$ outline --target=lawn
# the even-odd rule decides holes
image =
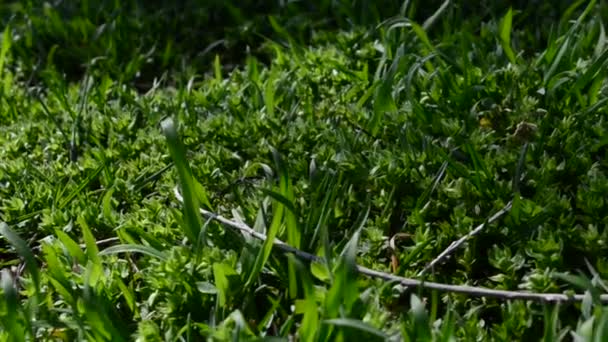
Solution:
[[[272,1],[53,1],[3,1],[0,14],[0,341],[219,341],[256,340],[305,341],[608,340],[608,161],[608,41],[605,30],[608,6],[604,1]]]

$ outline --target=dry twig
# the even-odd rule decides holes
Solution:
[[[478,234],[487,225],[492,223],[497,220],[510,210],[512,206],[512,202],[510,201],[500,210],[491,217],[485,222],[481,224],[464,236],[457,240],[453,242],[438,256],[428,264],[424,268],[423,270],[418,273],[418,276],[421,276],[440,262],[445,259],[453,252],[463,244],[471,237]]]
[[[552,303],[578,301],[583,301],[584,294],[576,294],[570,295],[559,293],[534,293],[530,292],[497,290],[487,288],[462,285],[453,285],[426,281],[402,277],[357,265],[356,267],[358,272],[367,276],[401,284],[407,287],[417,287],[445,292],[457,293],[479,297],[491,297],[500,299],[511,300],[519,299]],[[246,224],[233,221],[222,216],[200,208],[201,214],[207,217],[261,240],[265,240],[268,238],[264,234],[257,232]],[[302,259],[309,261],[323,261],[323,259],[315,255],[302,251],[291,246],[280,240],[275,239],[274,246],[286,253],[292,253]],[[510,203],[508,205],[492,217],[488,222],[496,219],[510,208]],[[599,299],[604,303],[608,303],[608,295],[601,295]],[[176,187],[175,195],[181,203],[183,199]]]

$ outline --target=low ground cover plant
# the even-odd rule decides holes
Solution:
[[[1,4],[0,103],[0,340],[118,341],[281,340],[315,341],[386,340],[555,340],[600,341],[608,337],[608,265],[606,123],[608,49],[604,22],[608,9],[604,2],[473,2],[427,1],[207,2],[185,1],[173,4],[134,1],[67,2],[17,1]]]

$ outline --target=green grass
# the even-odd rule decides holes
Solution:
[[[608,310],[599,297],[608,291],[608,238],[607,89],[608,49],[604,21],[608,6],[602,1],[559,2],[337,1],[295,2],[275,1],[211,2],[182,1],[177,4],[137,1],[45,2],[34,0],[1,3],[0,97],[0,341],[44,340],[141,341],[257,340],[270,339],[310,341],[357,340],[604,340],[608,334]],[[424,275],[426,281],[537,293],[585,294],[583,302],[548,303],[480,297],[405,286],[357,274],[357,265],[414,279],[439,254],[511,201],[513,208]],[[271,239],[264,241],[232,229],[199,212],[199,208],[245,223]],[[319,259],[306,260],[273,248],[274,237]],[[184,202],[173,195],[177,187]]]

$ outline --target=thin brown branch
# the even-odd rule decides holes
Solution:
[[[487,288],[462,285],[453,285],[426,281],[403,277],[357,265],[356,267],[358,272],[366,276],[397,283],[407,287],[412,287],[429,289],[446,292],[458,293],[471,296],[480,297],[490,297],[507,300],[513,300],[517,299],[553,303],[561,302],[582,301],[584,297],[583,293],[570,295],[559,293],[538,293],[518,291],[495,290]],[[261,240],[265,240],[268,238],[264,234],[257,232],[246,224],[233,221],[222,216],[206,210],[200,209],[201,214],[218,222]],[[284,252],[293,254],[302,259],[309,261],[323,261],[323,259],[315,255],[302,251],[291,246],[280,240],[275,239],[274,246]],[[510,203],[488,221],[496,219],[510,208]],[[600,295],[600,301],[604,303],[608,303],[608,294]],[[174,192],[178,200],[182,203],[183,199],[176,187]]]
[[[96,245],[99,247],[119,241],[119,238],[117,237],[112,237],[110,238],[99,240],[96,241]],[[43,245],[39,245],[32,247],[33,252],[34,251],[38,251],[41,250],[42,246]],[[77,245],[81,248],[86,248],[86,244],[83,244],[85,243]]]

